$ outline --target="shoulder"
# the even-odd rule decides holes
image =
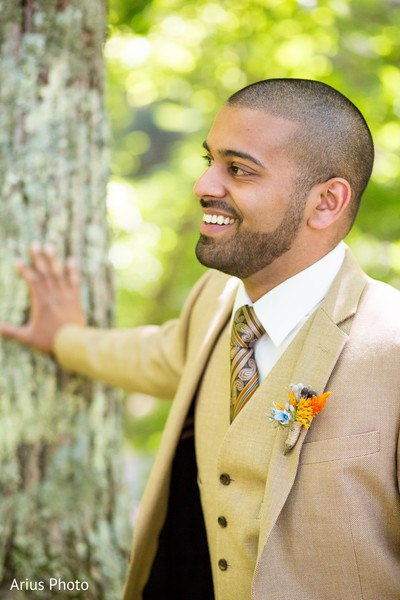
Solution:
[[[322,305],[324,309],[336,323],[347,323],[352,321],[352,317],[361,326],[371,329],[395,329],[400,331],[400,291],[387,284],[369,277],[363,270],[348,247],[344,261],[340,271]]]
[[[367,283],[360,300],[360,310],[369,314],[370,317],[376,318],[379,323],[389,322],[393,325],[400,326],[400,291],[390,285],[380,281],[367,277]]]
[[[352,329],[352,333],[363,332],[366,339],[366,345],[372,348],[383,347],[396,349],[396,353],[400,351],[400,292],[391,286],[382,282],[374,280],[368,277],[366,285],[360,299],[359,305],[356,312]]]

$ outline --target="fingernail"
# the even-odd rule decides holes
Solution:
[[[76,266],[77,263],[74,257],[72,256],[68,256],[66,260],[68,265],[72,266]]]
[[[31,243],[30,247],[33,252],[39,252],[41,248],[40,243],[36,241],[35,241]]]
[[[56,254],[55,253],[55,249],[53,245],[51,244],[46,244],[44,247],[45,254],[46,253],[52,255]]]

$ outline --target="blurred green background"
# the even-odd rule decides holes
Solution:
[[[201,216],[198,201],[192,193],[193,184],[204,168],[201,145],[218,110],[230,94],[249,83],[271,77],[294,77],[318,79],[333,86],[350,98],[360,108],[371,128],[376,146],[375,169],[354,228],[347,240],[368,274],[400,287],[400,208],[398,200],[400,163],[400,0],[242,0],[238,2],[195,0],[109,0],[109,36],[105,48],[108,71],[107,105],[111,116],[113,136],[112,176],[108,187],[108,208],[112,234],[110,258],[117,272],[118,300],[118,326],[129,327],[145,323],[160,323],[177,315],[192,285],[204,270],[193,255]],[[131,488],[139,498],[170,405],[145,396],[132,395],[127,398],[125,428]]]

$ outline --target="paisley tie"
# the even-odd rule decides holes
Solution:
[[[256,342],[265,332],[252,307],[248,305],[244,305],[236,311],[232,325],[230,359],[231,357],[231,423],[256,390],[259,385],[259,380],[256,362],[254,356],[254,346]]]

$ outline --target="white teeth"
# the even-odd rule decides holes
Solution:
[[[203,221],[207,223],[209,223],[221,225],[227,225],[232,224],[236,221],[235,220],[234,218],[224,217],[221,215],[215,215],[205,214],[203,217]]]

